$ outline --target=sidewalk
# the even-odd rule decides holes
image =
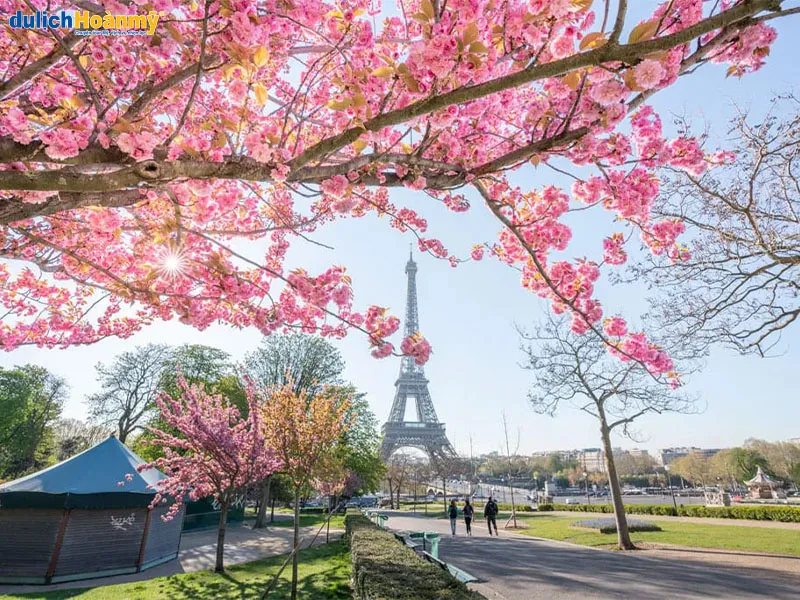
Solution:
[[[441,559],[462,569],[480,580],[467,585],[492,600],[529,600],[533,598],[556,598],[560,600],[668,600],[751,599],[796,600],[800,582],[799,559],[750,556],[745,553],[725,553],[676,548],[628,552],[618,552],[531,537],[500,529],[500,537],[490,537],[482,521],[473,525],[474,537],[465,537],[462,525],[455,536],[449,535],[449,522],[401,513],[389,513],[388,527],[398,531],[434,531],[442,534],[439,552]],[[764,560],[764,564],[741,564],[740,560]]]
[[[0,585],[0,595],[33,592],[45,592],[54,590],[95,587],[138,581],[213,568],[215,563],[217,529],[215,527],[198,531],[184,533],[181,539],[179,555],[177,559],[139,573],[61,583],[48,586],[40,585]],[[252,521],[244,525],[229,525],[226,534],[224,559],[226,567],[272,556],[291,552],[293,532],[292,527],[270,527],[252,530]],[[301,548],[306,548],[317,532],[319,525],[301,528]],[[343,533],[342,529],[330,529],[331,539],[336,541]],[[324,528],[314,543],[315,546],[326,543]]]

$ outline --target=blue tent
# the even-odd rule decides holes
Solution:
[[[51,467],[5,484],[0,484],[0,507],[11,508],[123,508],[144,507],[150,504],[153,499],[158,482],[166,476],[155,468],[138,473],[136,467],[145,462],[112,435],[104,441],[73,457]],[[132,475],[132,480],[127,482],[126,475]]]
[[[0,583],[49,583],[137,572],[176,558],[179,549],[184,512],[183,507],[173,520],[164,520],[169,504],[149,507],[156,493],[154,489],[165,476],[153,468],[137,474],[136,467],[144,462],[113,436],[82,453],[52,467],[0,486]]]

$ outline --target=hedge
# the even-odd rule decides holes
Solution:
[[[299,512],[304,515],[313,514],[327,514],[327,507],[301,507]]]
[[[705,517],[790,522],[800,522],[800,507],[784,506],[750,506],[708,507],[701,505],[686,505],[677,507],[677,515],[689,517]],[[613,504],[581,504],[577,505],[555,504],[539,505],[539,511],[548,511],[555,510],[560,511],[606,513],[613,513]],[[670,505],[657,505],[636,504],[632,505],[625,505],[626,514],[636,514],[674,516],[674,507]]]
[[[346,515],[345,520],[346,533],[350,547],[356,600],[479,600],[481,596],[467,589],[465,585],[454,578],[448,572],[418,556],[414,551],[398,541],[392,533],[378,528],[363,515]]]
[[[677,508],[677,516],[721,518],[787,522],[800,522],[800,506],[743,505],[727,507],[707,507],[703,505],[684,505]],[[539,504],[538,512],[553,511],[585,512],[594,513],[613,513],[613,504]],[[674,509],[673,505],[634,504],[625,506],[626,514],[632,514],[674,516]],[[537,508],[525,503],[515,505],[517,512],[536,512]],[[499,511],[511,512],[511,503],[498,503]],[[484,504],[474,503],[476,511],[481,518]]]

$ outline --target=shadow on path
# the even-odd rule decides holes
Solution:
[[[779,581],[774,571],[727,566],[694,561],[648,556],[646,551],[629,553],[615,552],[526,537],[501,530],[500,537],[488,537],[484,523],[478,522],[473,527],[475,537],[449,536],[449,522],[397,515],[390,517],[388,524],[392,528],[405,531],[436,531],[442,534],[439,554],[441,559],[466,571],[482,581],[476,588],[490,598],[517,599],[555,598],[565,600],[589,598],[655,600],[723,598],[727,599],[764,598],[794,600],[799,597],[800,574],[795,578],[787,574]],[[465,531],[461,522],[459,534]]]

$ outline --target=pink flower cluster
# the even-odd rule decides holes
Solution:
[[[431,347],[428,341],[423,337],[417,333],[403,339],[401,346],[401,350],[404,355],[414,357],[416,365],[424,365],[429,359],[431,352]]]

